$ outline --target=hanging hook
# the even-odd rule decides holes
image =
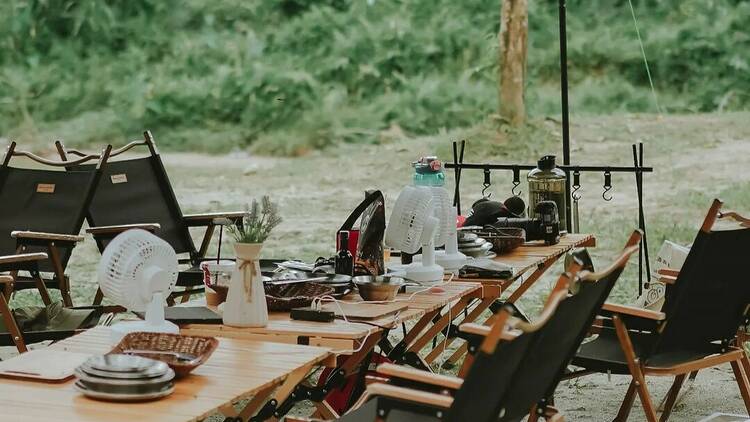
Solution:
[[[581,187],[580,182],[580,171],[576,169],[573,173],[573,181],[571,197],[572,197],[575,202],[579,201],[582,197],[582,195],[578,192]]]
[[[517,193],[516,190],[520,184],[520,169],[518,168],[514,168],[513,171],[513,186],[512,191],[511,191],[514,196],[520,196],[523,192],[519,190]]]
[[[602,194],[602,198],[606,201],[610,201],[614,198],[611,194],[607,194],[612,190],[611,173],[610,171],[605,171],[604,176],[604,184],[603,186],[604,190]]]
[[[491,193],[487,193],[487,191],[491,185],[490,174],[490,170],[487,166],[484,169],[484,180],[482,192],[482,196],[487,199],[491,197]]]

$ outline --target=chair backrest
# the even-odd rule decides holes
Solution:
[[[101,175],[111,147],[107,148],[98,162],[89,169],[77,171],[64,171],[67,163],[48,160],[25,151],[17,151],[15,142],[11,142],[0,166],[0,222],[0,255],[7,255],[16,253],[16,240],[10,236],[12,231],[34,231],[58,234],[79,235],[88,208]],[[45,168],[26,168],[11,166],[11,161],[17,157],[25,157],[34,161],[36,167],[41,165]],[[58,245],[62,266],[66,266],[73,248]],[[53,271],[52,266],[46,261],[41,261],[40,271]],[[44,246],[31,246],[27,252],[48,252]]]
[[[148,147],[149,156],[115,161],[110,162],[105,169],[87,214],[88,224],[93,227],[114,225],[158,223],[161,227],[156,234],[170,244],[177,253],[195,253],[195,247],[177,200],[150,132],[144,132],[144,140],[132,142],[112,152],[113,158],[135,147]],[[92,160],[97,159],[97,155],[89,155],[73,149],[65,150],[59,142],[58,149],[62,158],[66,159],[69,155],[74,155]],[[72,170],[89,169],[93,164],[78,164],[68,168]],[[102,251],[107,242],[100,242],[98,246]]]
[[[720,201],[715,201],[707,219],[697,236],[674,285],[669,286],[663,309],[666,315],[666,322],[655,348],[656,352],[694,348],[703,349],[710,346],[709,343],[720,341],[729,341],[734,338],[738,329],[745,321],[750,303],[750,261],[746,261],[750,247],[750,229],[739,226],[726,230],[713,230],[713,222],[721,206]]]
[[[641,233],[637,230],[631,237],[626,248],[613,265],[599,273],[582,272],[577,279],[578,286],[572,290],[576,293],[567,295],[568,285],[558,282],[545,309],[545,313],[556,294],[561,293],[566,296],[547,317],[526,331],[531,331],[508,343],[501,344],[493,355],[478,354],[449,412],[447,420],[454,421],[470,420],[475,421],[515,421],[528,414],[532,406],[543,403],[546,398],[551,396],[560,380],[566,367],[575,354],[590,328],[595,317],[608,296],[630,257],[638,249]],[[578,262],[574,271],[579,270],[582,263]]]

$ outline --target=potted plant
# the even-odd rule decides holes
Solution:
[[[268,313],[259,261],[263,243],[267,239],[271,232],[282,220],[278,213],[278,207],[268,196],[264,196],[260,204],[254,199],[250,207],[246,207],[246,211],[241,225],[231,227],[230,232],[235,241],[234,247],[236,258],[235,269],[232,276],[226,303],[223,310],[223,321],[225,325],[244,327],[262,327],[268,324]]]

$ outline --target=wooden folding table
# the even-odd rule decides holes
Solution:
[[[503,303],[514,303],[556,262],[568,252],[575,248],[582,247],[596,247],[596,240],[593,234],[568,234],[561,237],[559,243],[552,245],[546,245],[541,242],[528,242],[509,253],[497,256],[495,261],[508,265],[513,269],[513,277],[506,280],[481,279],[473,278],[453,278],[457,282],[465,281],[478,282],[482,284],[481,297],[478,302],[467,315],[463,318],[462,323],[474,322],[516,282],[520,280],[520,284]],[[444,340],[425,357],[425,362],[433,363],[437,357],[456,337],[450,336]],[[467,351],[467,345],[463,344],[450,356],[446,362],[451,365],[455,365]],[[494,317],[490,316],[482,322],[489,326]]]
[[[343,384],[348,376],[364,367],[375,347],[379,345],[388,356],[397,362],[420,366],[424,365],[417,352],[440,334],[468,303],[480,298],[482,288],[480,283],[461,282],[442,285],[436,289],[415,293],[400,293],[395,299],[408,305],[406,309],[397,314],[365,322],[345,321],[338,319],[328,323],[292,320],[287,312],[270,312],[268,326],[260,328],[239,328],[213,324],[189,324],[181,327],[182,334],[203,335],[330,347],[334,354],[347,357],[340,361],[324,385],[300,385],[293,395],[298,399],[311,399],[325,417],[335,417],[336,413],[322,401],[327,393]],[[388,332],[408,321],[415,321],[402,340],[394,347],[387,342]],[[351,295],[343,300],[356,303],[360,306],[376,306],[363,301],[356,295]],[[280,414],[287,412],[291,403],[279,403]]]
[[[284,400],[313,367],[329,363],[333,355],[325,348],[289,345],[234,339],[221,338],[219,346],[209,360],[185,378],[176,380],[174,393],[160,400],[144,402],[122,403],[92,400],[75,391],[73,380],[58,384],[8,379],[0,379],[0,396],[2,400],[2,420],[23,421],[121,421],[125,422],[170,421],[198,421],[218,412],[230,418],[240,417],[244,420],[254,415],[263,404],[270,400]],[[108,327],[97,327],[52,345],[49,349],[95,354],[108,353],[112,347]],[[252,398],[240,412],[236,411],[233,405],[246,398]]]

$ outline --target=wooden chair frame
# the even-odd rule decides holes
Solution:
[[[651,320],[655,324],[657,332],[668,322],[665,313],[627,306],[609,304],[602,308],[615,326],[617,338],[624,354],[629,372],[632,379],[615,420],[621,422],[627,420],[637,394],[644,410],[648,422],[667,421],[672,412],[677,401],[680,390],[688,376],[693,380],[699,370],[710,368],[721,364],[730,363],[746,409],[750,414],[750,362],[742,347],[745,336],[743,332],[735,338],[735,345],[729,345],[720,353],[700,359],[684,362],[671,367],[651,367],[641,361],[634,348],[630,330],[625,323],[627,319]],[[674,376],[674,381],[663,401],[663,410],[660,418],[657,418],[657,408],[652,401],[646,382],[646,376]],[[748,220],[735,213],[721,213],[722,201],[714,200],[700,230],[706,233],[711,231],[717,218],[732,218],[743,227],[747,227]],[[674,283],[679,272],[669,269],[659,273],[667,283]],[[750,317],[750,305],[745,310],[745,315]],[[577,376],[587,374],[583,372]]]
[[[168,177],[153,137],[150,131],[143,131],[144,139],[133,141],[111,152],[108,157],[113,158],[121,155],[137,147],[146,147],[155,170],[157,182],[162,188],[166,196],[164,200],[174,221],[180,221],[186,228],[181,234],[186,245],[190,245],[189,257],[180,259],[180,264],[187,264],[191,266],[197,266],[203,261],[214,259],[206,256],[213,236],[217,227],[221,230],[226,226],[234,225],[241,226],[245,211],[183,214],[178,201]],[[123,225],[90,227],[86,232],[94,236],[100,251],[104,250],[104,242],[110,240],[124,231],[135,228],[139,228],[158,233],[160,226],[152,222],[143,221]],[[61,159],[70,165],[81,164],[100,159],[100,155],[90,154],[74,149],[67,149],[59,139],[55,145]],[[203,292],[203,287],[186,287],[184,291],[173,292],[168,299],[169,304],[173,304],[175,298],[181,296],[184,303],[193,294]],[[197,249],[189,231],[190,227],[205,227],[200,245]],[[98,290],[93,304],[99,304],[104,296]],[[70,156],[76,156],[75,160],[68,161]]]
[[[387,421],[387,408],[399,408],[429,413],[441,419],[446,411],[453,403],[454,394],[462,388],[464,382],[462,378],[441,375],[393,364],[382,364],[376,370],[383,378],[375,377],[371,379],[366,392],[355,405],[354,410],[370,399],[384,400],[384,404],[379,406],[376,421]],[[481,339],[481,345],[477,346],[484,354],[494,354],[501,341],[512,341],[522,333],[532,333],[542,328],[554,315],[559,305],[570,295],[569,290],[572,283],[595,283],[615,271],[625,266],[630,256],[638,250],[641,233],[637,230],[631,237],[619,258],[605,270],[595,273],[581,270],[583,264],[577,260],[559,278],[548,298],[540,315],[534,322],[527,322],[513,316],[511,308],[502,308],[491,326],[472,323],[462,324],[460,329]],[[543,401],[529,408],[529,421],[536,421],[540,419],[557,422],[564,420],[563,416],[548,402]],[[388,379],[387,384],[382,383],[384,379]]]
[[[44,258],[49,260],[53,269],[53,276],[52,280],[56,280],[65,306],[72,307],[73,303],[70,293],[70,280],[66,275],[59,248],[64,247],[73,249],[76,244],[84,240],[82,236],[75,234],[62,234],[20,230],[11,232],[12,237],[16,239],[17,248],[15,258],[11,257],[3,263],[12,268],[14,263],[30,267],[29,272],[39,291],[45,305],[51,305],[51,300],[44,279],[38,269],[39,256],[26,253],[28,248],[32,246],[38,246],[46,248],[47,252]],[[27,151],[17,151],[15,142],[10,142],[0,166],[7,167],[13,157],[25,157],[45,166],[63,168],[72,163],[49,160]],[[98,157],[95,169],[95,176],[94,185],[87,194],[86,201],[77,219],[82,226],[88,204],[93,198],[96,184],[104,166],[109,158],[112,148],[109,144]],[[11,269],[12,281],[4,283],[3,290],[6,301],[15,289],[17,280],[26,280],[30,278],[19,276],[17,269]],[[75,163],[79,163],[83,160],[76,160]]]

